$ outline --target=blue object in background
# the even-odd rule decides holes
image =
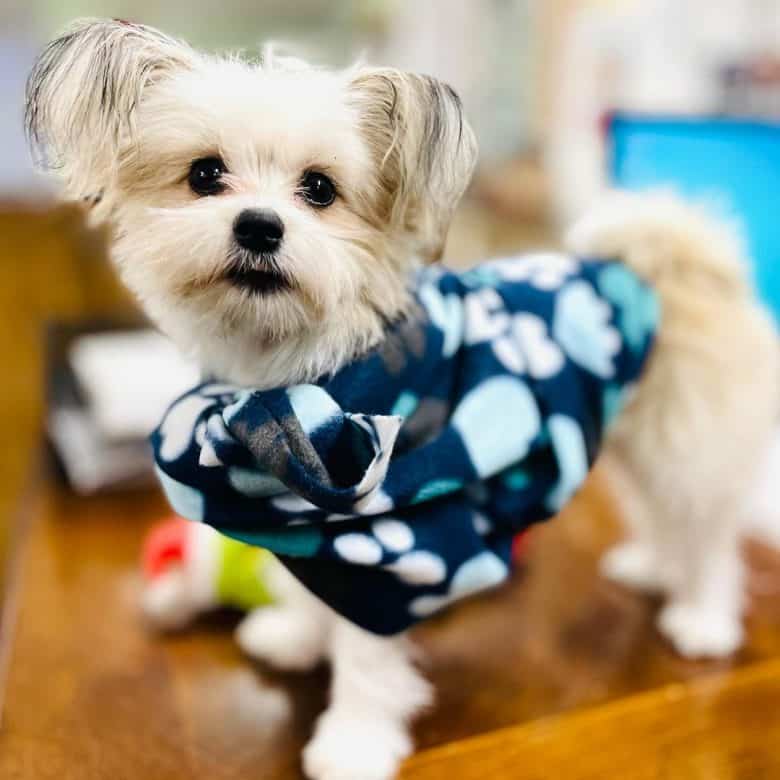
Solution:
[[[611,174],[616,186],[631,190],[667,188],[706,203],[718,212],[741,222],[754,264],[754,277],[760,293],[780,322],[780,124],[725,118],[654,118],[617,114],[610,123],[611,159]]]

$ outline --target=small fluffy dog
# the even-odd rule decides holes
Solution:
[[[237,384],[268,389],[313,380],[378,345],[387,323],[402,315],[410,304],[408,278],[415,268],[439,257],[454,208],[469,182],[476,156],[475,140],[452,89],[428,77],[360,66],[341,72],[322,71],[297,60],[268,56],[258,63],[205,55],[152,29],[122,21],[79,21],[45,48],[29,81],[27,119],[32,141],[62,178],[67,198],[88,203],[93,218],[114,228],[112,254],[124,279],[159,326],[214,375]],[[738,247],[727,230],[664,200],[610,204],[571,232],[572,249],[584,256],[619,258],[656,288],[664,311],[656,346],[641,382],[611,436],[608,448],[636,498],[627,514],[635,527],[632,539],[609,554],[604,567],[616,579],[663,589],[669,598],[659,617],[660,628],[683,654],[726,654],[740,645],[741,583],[738,544],[742,513],[778,412],[778,372],[775,333],[753,300]],[[343,620],[318,601],[279,566],[271,577],[278,604],[250,614],[238,629],[239,641],[249,654],[286,669],[305,669],[328,657],[333,667],[331,699],[303,756],[306,773],[317,780],[391,778],[411,747],[407,722],[431,701],[429,686],[415,669],[408,639],[376,637]]]

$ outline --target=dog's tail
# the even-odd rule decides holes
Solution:
[[[620,192],[610,196],[572,227],[566,237],[568,247],[579,256],[621,260],[657,289],[663,299],[667,293],[684,288],[690,302],[690,293],[699,291],[709,296],[749,296],[751,292],[749,281],[749,268],[739,230],[727,221],[715,219],[702,208],[685,202],[673,195],[663,193],[635,194]]]
[[[633,270],[655,290],[659,298],[662,311],[658,339],[685,359],[694,353],[709,359],[712,371],[717,364],[722,372],[746,371],[743,381],[761,382],[776,387],[777,409],[780,420],[780,349],[774,322],[758,301],[751,282],[750,264],[736,223],[712,217],[703,207],[688,203],[673,195],[617,193],[609,197],[571,228],[567,237],[569,248],[580,257],[618,260]],[[748,371],[747,363],[756,365]]]

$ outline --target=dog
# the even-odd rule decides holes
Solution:
[[[66,199],[84,203],[93,222],[112,226],[112,260],[153,321],[210,374],[238,386],[267,390],[315,381],[381,346],[389,323],[405,317],[414,306],[411,277],[441,255],[451,216],[473,173],[477,144],[454,91],[432,78],[360,65],[336,73],[270,52],[259,62],[203,54],[151,28],[120,21],[85,20],[75,23],[46,47],[33,70],[27,90],[27,127],[41,164],[60,174]],[[719,655],[733,651],[741,642],[741,567],[737,546],[743,507],[778,414],[778,371],[775,332],[750,292],[740,248],[728,230],[684,206],[661,199],[609,203],[571,230],[570,244],[579,256],[617,259],[655,289],[663,311],[655,346],[630,400],[607,436],[605,451],[630,486],[633,538],[608,554],[603,567],[615,579],[668,593],[658,626],[687,655]],[[303,754],[304,772],[316,780],[387,780],[413,748],[408,723],[432,702],[432,689],[416,668],[414,649],[408,637],[372,635],[335,613],[277,563],[267,576],[275,603],[249,614],[237,629],[238,640],[248,654],[283,669],[307,669],[327,658],[332,666],[331,700]]]

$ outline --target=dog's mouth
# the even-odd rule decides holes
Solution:
[[[291,289],[292,285],[289,279],[277,269],[271,265],[260,267],[248,267],[238,262],[228,269],[224,278],[235,287],[253,294],[262,295],[271,294],[282,290]]]

